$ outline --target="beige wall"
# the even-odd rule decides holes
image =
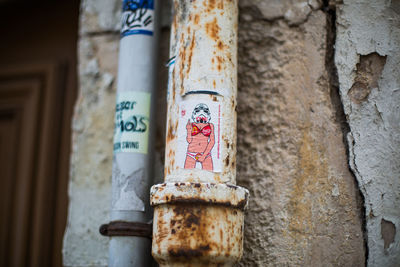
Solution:
[[[250,189],[251,197],[245,224],[245,252],[240,266],[365,266],[366,252],[364,237],[364,199],[366,190],[361,192],[357,183],[361,184],[363,175],[372,175],[368,169],[355,176],[349,165],[347,135],[367,114],[358,113],[357,117],[349,117],[349,112],[343,89],[354,81],[353,73],[357,61],[346,61],[346,45],[339,46],[339,53],[334,46],[336,40],[350,40],[351,32],[343,31],[360,22],[356,19],[348,19],[356,9],[355,2],[324,5],[318,1],[240,0],[239,57],[237,183]],[[97,233],[98,226],[109,221],[110,195],[114,98],[119,36],[118,27],[120,4],[118,0],[84,0],[82,4],[79,49],[79,68],[80,88],[73,124],[73,151],[71,156],[70,199],[68,226],[64,241],[64,265],[69,266],[107,266],[108,240]],[[156,163],[158,180],[162,178],[165,131],[165,93],[167,70],[162,66],[168,58],[169,28],[164,25],[161,38],[159,108],[157,123]],[[394,170],[386,175],[385,179],[396,182],[399,163],[398,153],[391,163]],[[400,246],[398,233],[387,249],[389,254],[396,251],[390,247]],[[387,76],[392,88],[400,88],[398,78]],[[392,221],[397,224],[399,216],[392,213],[385,219]],[[386,182],[380,190],[396,191]],[[168,26],[168,12],[164,9],[164,22]],[[337,30],[335,18],[337,12],[341,24]],[[343,56],[335,64],[334,52]],[[386,37],[399,41],[399,34]],[[398,123],[398,115],[388,123]],[[378,135],[377,130],[370,130],[369,135]],[[390,139],[395,128],[387,130]],[[374,228],[379,240],[380,229]],[[384,253],[375,260],[382,262]],[[390,110],[399,110],[394,103]],[[340,83],[335,68],[339,70]],[[369,152],[379,149],[373,146]],[[396,46],[395,41],[387,47]],[[382,100],[390,98],[388,93]],[[366,157],[369,153],[360,153]]]

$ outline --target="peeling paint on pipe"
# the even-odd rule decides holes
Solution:
[[[176,56],[175,63],[170,67],[171,75],[169,82],[167,131],[165,167],[164,172],[166,181],[214,182],[223,183],[230,182],[235,184],[236,170],[236,111],[237,79],[237,18],[238,14],[237,1],[174,1],[175,13],[173,20],[171,36],[171,57]],[[221,104],[221,116],[223,120],[219,135],[220,139],[220,156],[222,164],[220,172],[212,172],[195,169],[182,169],[182,162],[177,161],[178,146],[183,145],[178,139],[179,133],[179,123],[181,112],[181,104],[190,100],[199,102],[210,103],[217,102]],[[215,94],[195,94],[200,91],[211,91]],[[216,123],[215,117],[210,119]]]
[[[244,211],[248,201],[248,191],[241,187],[223,184],[199,183],[166,183],[159,185],[153,186],[151,192],[151,203],[155,208],[153,230],[152,254],[161,266],[230,266],[241,259],[243,251],[243,243]]]
[[[237,84],[237,33],[238,13],[237,0],[214,0],[184,1],[174,0],[175,12],[171,32],[170,56],[175,59],[169,62],[168,106],[165,175],[165,183],[151,187],[150,203],[154,208],[152,251],[153,256],[161,266],[230,266],[241,259],[243,251],[243,227],[244,217],[243,210],[247,207],[248,190],[234,185],[236,181],[236,106]]]

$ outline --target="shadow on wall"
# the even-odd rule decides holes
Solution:
[[[0,266],[62,266],[61,257],[62,242],[66,221],[68,200],[67,191],[69,164],[71,115],[76,94],[76,51],[78,32],[78,23],[79,1],[22,1],[2,0],[0,4],[0,34],[2,39],[0,43],[0,178],[1,185],[0,190]]]

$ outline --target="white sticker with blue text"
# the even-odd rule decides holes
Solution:
[[[123,3],[122,19],[121,32],[121,37],[138,34],[147,35],[153,36],[154,27],[154,0],[124,0]]]

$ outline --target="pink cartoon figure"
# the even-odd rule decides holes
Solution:
[[[191,169],[196,167],[196,162],[201,163],[203,170],[213,171],[213,163],[212,158],[211,151],[215,143],[214,130],[214,125],[209,121],[211,120],[210,111],[207,105],[200,103],[194,109],[191,118],[186,125],[187,133],[186,139],[188,143],[187,151],[184,168],[187,169]]]

